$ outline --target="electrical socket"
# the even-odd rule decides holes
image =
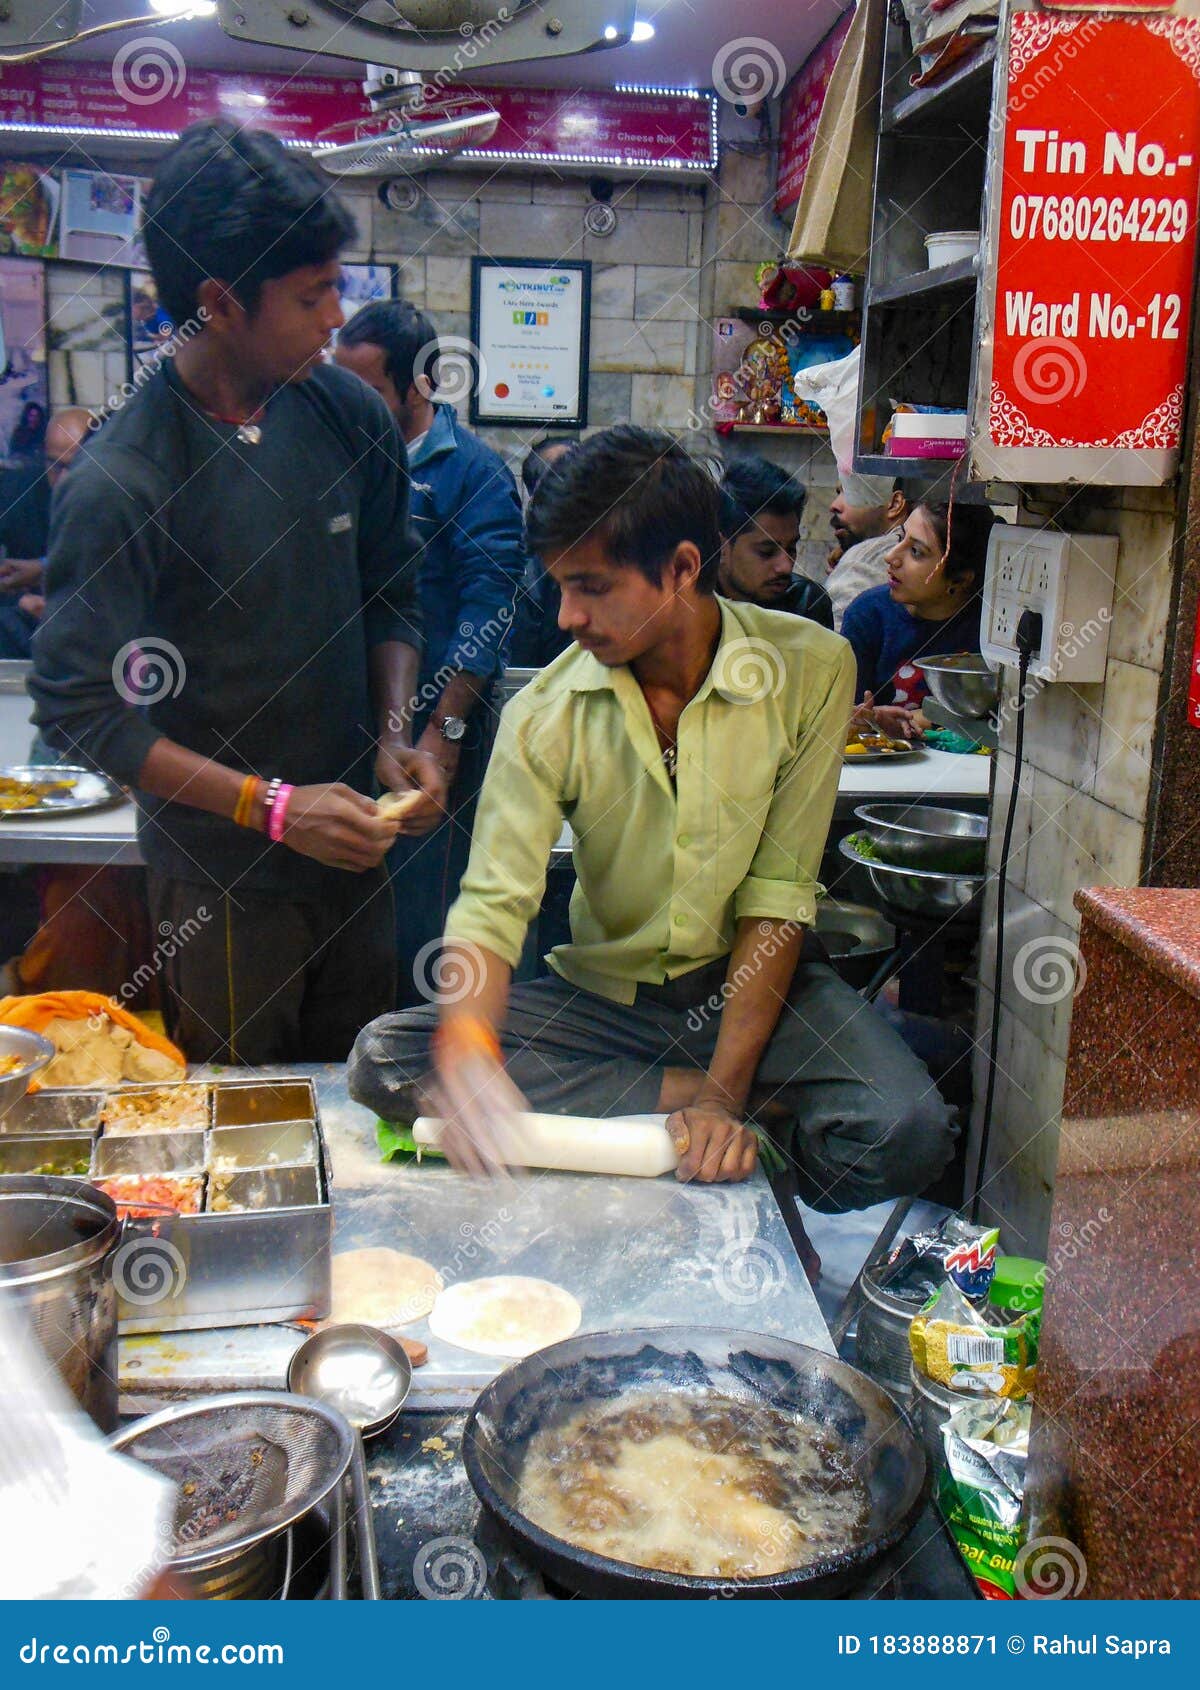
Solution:
[[[990,536],[985,576],[981,647],[984,657],[994,664],[1017,664],[1016,631],[1023,610],[1040,613],[1043,627],[1040,649],[1033,654],[1029,674],[1048,681],[1096,682],[1104,678],[1118,548],[1118,541],[1112,536],[1074,535],[1058,531],[997,524]]]

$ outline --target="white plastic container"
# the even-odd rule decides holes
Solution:
[[[979,251],[980,237],[978,230],[958,230],[928,234],[925,238],[929,268],[932,269],[973,257]]]

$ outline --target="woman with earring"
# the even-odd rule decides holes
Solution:
[[[912,735],[911,715],[927,692],[920,670],[921,658],[979,651],[983,582],[989,532],[997,519],[987,506],[922,502],[913,507],[886,556],[888,582],[861,593],[845,611],[841,632],[854,649],[857,665],[855,721],[875,719],[887,732]]]

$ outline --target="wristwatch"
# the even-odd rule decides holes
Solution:
[[[466,721],[462,717],[447,715],[439,720],[435,718],[434,723],[444,740],[451,743],[458,743],[464,738],[467,727]]]

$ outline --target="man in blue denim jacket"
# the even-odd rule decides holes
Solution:
[[[438,758],[450,781],[449,817],[429,835],[399,838],[391,857],[398,923],[400,1006],[432,996],[441,932],[468,858],[477,796],[491,747],[499,707],[494,692],[526,562],[521,507],[514,480],[500,457],[460,425],[452,404],[436,402],[439,346],[435,324],[408,302],[376,302],[361,309],[340,332],[335,358],[379,393],[397,421],[408,448],[411,483],[410,514],[414,541],[420,552],[419,591],[425,622],[425,647],[418,691],[412,707],[414,744]]]

